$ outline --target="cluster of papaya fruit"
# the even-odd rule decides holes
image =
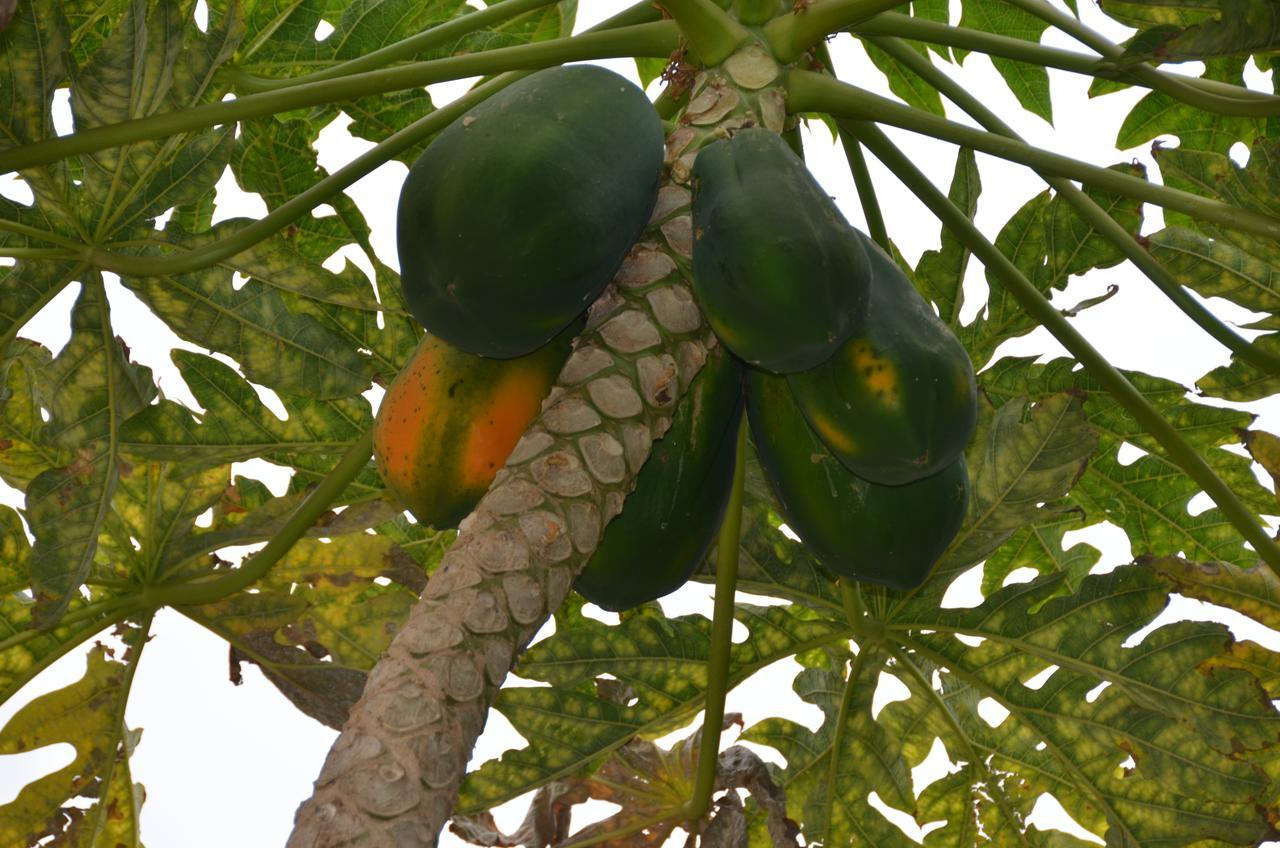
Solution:
[[[589,600],[612,611],[628,608],[678,589],[706,556],[725,508],[733,475],[735,437],[745,404],[763,467],[792,529],[837,574],[899,586],[918,584],[957,529],[967,501],[967,476],[961,452],[974,427],[974,381],[969,359],[891,259],[849,226],[794,153],[772,132],[748,128],[703,149],[694,165],[694,289],[721,345],[713,349],[636,478],[635,487],[574,586]],[[421,522],[439,528],[456,526],[477,504],[540,409],[584,325],[584,312],[608,284],[651,217],[663,167],[663,125],[644,93],[619,75],[595,66],[567,66],[534,73],[488,99],[439,134],[409,171],[396,214],[404,300],[428,333],[383,397],[374,431],[375,460],[386,485]]]
[[[968,504],[968,477],[963,452],[973,434],[976,417],[976,380],[967,352],[890,255],[851,226],[795,153],[776,133],[750,128],[704,147],[693,167],[693,289],[720,341],[747,363],[747,412],[759,459],[787,522],[825,566],[845,577],[904,589],[920,584],[960,529]]]

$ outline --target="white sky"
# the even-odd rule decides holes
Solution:
[[[335,734],[294,709],[251,665],[245,664],[242,687],[227,682],[227,644],[180,616],[166,610],[157,616],[128,708],[127,723],[145,731],[133,760],[133,777],[147,786],[141,832],[148,845],[220,848],[227,845],[282,845]],[[1065,307],[1104,292],[1109,284],[1118,283],[1121,291],[1109,301],[1080,315],[1073,321],[1115,364],[1191,383],[1212,367],[1227,362],[1227,354],[1155,291],[1154,287],[1128,265],[1079,277],[1055,300]],[[1157,173],[1146,148],[1120,152],[1111,146],[1124,115],[1143,92],[1135,89],[1091,102],[1085,96],[1089,79],[1052,71],[1055,128],[1023,111],[985,58],[973,54],[962,70],[944,66],[1032,143],[1100,165],[1137,158]],[[168,358],[171,347],[198,348],[177,338],[110,276],[109,293],[117,329],[136,359],[154,369],[165,395],[195,405]],[[788,660],[757,675],[729,695],[727,710],[744,713],[747,726],[769,715],[783,714],[816,728],[821,714],[793,694],[789,685],[799,666]],[[911,262],[938,243],[939,224],[872,158],[871,165],[892,238]],[[989,236],[1043,186],[1025,169],[979,154],[983,190],[976,222]],[[348,189],[373,228],[373,245],[382,260],[397,268],[392,204],[406,169],[393,161]],[[867,229],[842,154],[822,125],[804,135],[807,161],[856,227]],[[12,799],[26,782],[70,763],[71,747],[62,745],[19,756],[0,756],[0,805]],[[50,667],[29,687],[0,708],[0,726],[38,694],[72,683],[84,673],[83,651],[77,651]],[[890,130],[890,134],[942,188],[949,186],[955,148]],[[22,331],[57,351],[69,337],[68,313],[79,287],[71,286]],[[848,36],[830,45],[841,77],[878,93],[889,94],[883,77]],[[1280,635],[1199,603],[1177,598],[1161,619],[1218,617],[1246,636],[1280,651]],[[349,136],[341,119],[321,134],[320,162],[331,171],[372,145]],[[1103,569],[1131,561],[1124,534],[1106,526],[1067,535],[1067,546],[1084,539],[1103,550]],[[242,193],[227,173],[217,187],[220,218],[264,214],[260,198]],[[521,743],[504,719],[494,713],[473,759],[473,765]],[[662,600],[670,615],[710,611],[710,588],[695,584]],[[1042,330],[1002,347],[1002,354],[1063,353],[1061,347]],[[628,5],[614,0],[581,0],[578,30],[591,26]],[[963,319],[969,321],[986,300],[981,265],[971,262]],[[282,493],[288,473],[264,462],[237,463],[236,472],[257,476]],[[948,603],[965,606],[976,602],[980,571],[974,570],[949,594]],[[1118,41],[1127,35],[1085,1],[1079,4],[1085,21]],[[915,774],[918,789],[947,767],[940,745]],[[465,91],[472,79],[430,87],[437,106]],[[1258,428],[1280,430],[1280,407],[1272,402],[1251,407],[1263,413]],[[1071,830],[1048,798],[1032,821]],[[1210,305],[1224,320],[1245,322],[1251,314],[1217,298]],[[514,828],[524,813],[519,802],[498,810],[499,824]],[[904,690],[891,679],[878,692],[876,710]],[[0,484],[0,502],[21,507],[22,494]],[[628,59],[601,63],[635,80],[634,66]],[[1068,39],[1050,31],[1045,44],[1083,50]],[[1161,227],[1159,210],[1148,206],[1147,233]],[[281,417],[285,411],[268,389],[260,392]],[[983,715],[998,723],[1001,709],[992,703]],[[15,193],[13,179],[0,178],[0,192]],[[897,818],[909,834],[920,835],[908,817]],[[1209,507],[1207,496],[1193,501],[1193,512]],[[1260,88],[1267,80],[1253,70],[1250,84]],[[63,127],[69,125],[64,97],[60,102]],[[363,256],[351,249],[349,259],[366,266]],[[952,119],[973,123],[949,107]],[[594,815],[605,814],[610,805],[596,805]],[[442,845],[462,844],[447,834]]]

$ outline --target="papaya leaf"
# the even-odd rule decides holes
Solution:
[[[24,3],[0,38],[0,151],[55,136],[50,103],[54,91],[67,77],[68,71],[64,56],[70,41],[67,21],[58,3]]]
[[[1138,562],[1171,580],[1180,594],[1236,610],[1270,628],[1280,630],[1280,578],[1270,569],[1264,566],[1241,568],[1225,562],[1195,562],[1177,557],[1144,557]]]
[[[1065,200],[1046,191],[1024,204],[1002,228],[995,243],[1039,289],[1047,295],[1067,284],[1069,277],[1092,269],[1113,267],[1125,259],[1119,249],[1078,216]],[[1029,332],[1037,326],[1000,282],[988,272],[988,300],[984,312],[970,324],[956,329],[976,368],[982,369],[1002,342]],[[1142,205],[1137,201],[1086,187],[1086,194],[1129,231],[1137,234],[1142,224]],[[1141,166],[1121,162],[1111,168],[1131,176],[1146,176]]]
[[[1257,811],[1274,802],[1276,786],[1248,759],[1273,756],[1280,741],[1280,716],[1253,673],[1223,664],[1231,655],[1232,640],[1223,625],[1182,621],[1156,629],[1134,645],[1134,637],[1167,605],[1170,583],[1149,568],[1128,565],[1106,574],[1088,576],[1075,594],[1061,595],[1062,572],[999,590],[975,608],[946,610],[924,602],[903,608],[889,627],[889,638],[904,647],[906,660],[945,667],[943,690],[956,685],[970,690],[972,710],[953,697],[949,732],[941,738],[953,757],[981,757],[993,773],[1006,774],[1026,800],[1050,791],[1081,824],[1115,844],[1190,844],[1207,839],[1235,845],[1253,845],[1278,833]],[[978,699],[992,699],[1009,713],[1002,721],[986,721],[977,712]],[[886,713],[907,708],[901,702],[886,707]],[[1029,681],[1049,670],[1048,680]]]
[[[270,210],[274,210],[328,175],[320,166],[313,145],[315,132],[311,122],[301,119],[285,120],[275,116],[243,122],[231,162],[232,169],[242,189],[259,194]],[[282,252],[295,252],[301,262],[320,263],[353,239],[348,220],[355,219],[361,230],[358,235],[368,238],[368,227],[358,209],[344,208],[345,215],[305,215],[294,222],[278,240]],[[329,293],[334,287],[322,278],[318,285]],[[287,290],[294,290],[299,282],[282,285]],[[341,202],[336,197],[330,204]],[[249,275],[248,270],[236,268]],[[369,306],[364,303],[350,305]]]
[[[1203,60],[1218,57],[1272,52],[1280,46],[1280,13],[1275,4],[1264,0],[1219,0],[1220,17],[1184,28],[1168,25],[1141,32],[1126,48],[1126,57],[1136,60],[1149,60],[1155,58],[1165,61]]]
[[[638,735],[652,736],[672,729],[700,708],[706,695],[706,668],[711,621],[701,616],[664,617],[655,604],[641,606],[614,627],[583,617],[533,646],[520,659],[515,674],[552,685],[535,687],[508,687],[501,691],[495,706],[530,743],[528,748],[508,750],[500,759],[488,761],[466,776],[457,809],[460,814],[475,814],[551,781],[578,773]],[[735,616],[749,631],[746,639],[733,645],[728,683],[732,687],[771,662],[847,637],[844,623],[827,620],[800,606],[760,607],[739,603]],[[636,693],[631,703],[597,695],[596,678],[607,673]]]
[[[60,5],[67,21],[71,39],[71,52],[77,66],[85,64],[92,55],[98,51],[130,7],[132,0],[61,0]]]
[[[18,513],[6,507],[0,507],[0,704],[5,702],[52,662],[111,622],[111,600],[97,593],[90,603],[78,597],[71,601],[70,609],[78,615],[73,624],[61,623],[49,629],[37,629],[34,617],[35,605],[30,592],[29,568],[31,549]]]
[[[424,568],[394,542],[382,535],[351,533],[326,540],[302,538],[255,586],[257,592],[241,592],[219,602],[188,611],[189,616],[230,642],[233,663],[249,660],[259,665],[268,679],[303,712],[332,727],[339,729],[364,687],[365,676],[395,634],[427,582]]]
[[[786,818],[784,795],[757,754],[739,745],[719,753],[714,790],[744,789],[749,793],[745,808],[736,791],[727,792],[714,801],[706,819],[699,821],[682,820],[672,814],[678,812],[693,792],[702,727],[667,750],[637,737],[615,751],[590,776],[554,781],[536,791],[520,828],[508,835],[502,832],[489,812],[453,818],[449,828],[467,842],[489,846],[525,846],[541,848],[565,843],[572,828],[573,806],[594,799],[618,804],[622,809],[616,814],[573,833],[576,840],[610,837],[604,843],[615,846],[642,846],[663,844],[677,825],[699,835],[699,844],[711,846],[754,845],[797,846],[795,823]],[[650,820],[654,822],[631,836],[614,836],[631,824]],[[727,714],[723,728],[742,723],[739,714]]]
[[[239,33],[208,36],[216,45],[207,51],[192,43],[203,34],[183,26],[187,15],[177,3],[150,5],[144,0],[134,0],[116,28],[76,76],[71,95],[71,106],[77,129],[105,126],[159,112],[176,110],[203,100],[216,68],[231,55]],[[80,203],[83,216],[95,222],[92,235],[96,239],[148,230],[148,223],[168,208],[192,201],[210,192],[228,162],[233,141],[233,126],[160,140],[137,142],[81,156],[84,174]]]
[[[261,456],[287,466],[301,454],[323,454],[330,464],[372,424],[372,414],[364,398],[327,401],[282,396],[288,418],[282,421],[262,403],[252,386],[229,367],[210,357],[179,349],[172,352],[173,361],[204,412],[198,415],[175,401],[163,400],[139,412],[123,424],[120,434],[121,447],[128,455],[207,467]]]
[[[1233,144],[1241,141],[1248,143],[1266,132],[1264,120],[1254,118],[1210,115],[1163,92],[1153,91],[1144,96],[1127,115],[1118,132],[1115,146],[1122,150],[1138,147],[1164,134],[1176,135],[1184,145],[1195,149],[1227,154]],[[1243,86],[1243,59],[1213,59],[1206,63],[1205,78]]]
[[[1241,236],[1230,240],[1209,237],[1201,233],[1179,227],[1169,227],[1152,234],[1148,241],[1149,250],[1174,276],[1179,282],[1205,297],[1222,297],[1253,311],[1272,313],[1280,312],[1280,276],[1275,269],[1280,259],[1280,246],[1266,240]]]
[[[1036,523],[1018,530],[985,560],[981,590],[987,596],[1002,586],[1006,578],[1017,569],[1030,568],[1042,574],[1059,571],[1067,574],[1063,586],[1065,592],[1074,592],[1084,578],[1100,560],[1102,554],[1089,543],[1078,542],[1069,548],[1065,548],[1064,537],[1066,532],[1083,528],[1085,521],[1084,512],[1063,501],[1056,505],[1047,505],[1039,509]]]
[[[1162,25],[1185,27],[1213,19],[1219,11],[1222,0],[1183,0],[1177,3],[1168,3],[1161,0],[1108,0],[1105,11],[1108,16],[1130,27],[1142,30]]]
[[[908,767],[895,736],[873,718],[871,705],[886,655],[874,646],[864,644],[857,656],[850,659],[848,673],[809,668],[799,673],[793,686],[801,698],[820,707],[825,719],[816,733],[788,719],[771,718],[754,725],[743,734],[743,739],[776,748],[788,761],[780,776],[792,816],[804,822],[804,830],[809,844],[861,846],[906,846],[911,844],[903,832],[866,803],[867,796],[874,791],[885,804],[912,814],[916,805]]]
[[[0,365],[3,380],[0,398],[0,480],[23,491],[37,475],[47,470],[67,464],[71,457],[66,450],[45,443],[42,438],[44,424],[40,409],[47,407],[43,377],[52,360],[48,350],[42,345],[19,337],[13,343],[11,356]]]
[[[1080,476],[1098,445],[1098,437],[1086,418],[1081,398],[1065,393],[1044,396],[1033,403],[1018,398],[995,409],[983,403],[978,428],[966,454],[970,471],[970,507],[962,528],[941,558],[932,578],[921,591],[941,593],[953,577],[993,553],[1020,529],[1038,529],[1043,522],[1052,525],[1061,521],[1061,509],[1050,506],[1068,493]]]
[[[130,363],[121,343],[111,335],[109,312],[101,281],[85,285],[72,314],[72,338],[46,370],[50,408],[41,439],[73,454],[69,464],[44,471],[32,480],[27,491],[27,518],[36,540],[31,561],[32,582],[39,600],[48,604],[44,614],[46,623],[58,619],[91,569],[99,535],[109,514],[120,471],[118,428],[124,419],[150,402],[156,391],[150,370]]]
[[[123,276],[122,281],[180,336],[233,357],[249,379],[293,395],[324,398],[343,397],[358,393],[369,386],[370,363],[346,339],[314,317],[291,310],[284,296],[277,289],[285,279],[304,290],[318,291],[309,280],[333,276],[317,264],[278,267],[279,251],[269,242],[247,249],[236,261],[271,269],[272,286],[255,277],[236,290],[231,268],[215,266],[187,273],[153,277]],[[192,236],[169,234],[172,244],[193,247],[218,239],[228,227],[220,224],[207,234]]]
[[[963,302],[963,283],[971,253],[955,237],[948,228],[942,227],[940,249],[927,251],[922,255],[913,275],[914,281],[923,296],[937,306],[941,320],[954,329],[959,326],[959,316]],[[948,198],[971,219],[976,213],[981,187],[980,176],[972,148],[961,148],[958,153]]]
[[[1186,506],[1201,489],[1175,464],[1163,456],[1152,439],[1087,374],[1068,359],[1058,359],[1041,366],[1026,358],[1007,358],[995,364],[983,377],[984,392],[999,406],[1008,398],[1058,391],[1083,392],[1089,423],[1100,434],[1099,450],[1070,497],[1085,512],[1089,525],[1106,519],[1126,530],[1135,553],[1176,554],[1181,551],[1200,559],[1225,560],[1240,565],[1250,565],[1257,559],[1216,507],[1191,516]],[[1238,441],[1238,431],[1248,426],[1253,417],[1248,413],[1195,403],[1187,398],[1187,389],[1171,381],[1136,372],[1125,372],[1128,379],[1204,458],[1250,508],[1264,514],[1275,510],[1275,497],[1258,483],[1247,458],[1222,448]],[[1130,464],[1121,463],[1118,452],[1126,442],[1148,452]]]
[[[193,472],[162,462],[125,463],[122,467],[108,527],[100,542],[111,564],[106,576],[121,578],[132,576],[151,580],[167,577],[174,564],[175,556],[196,529],[195,520],[221,498],[230,480],[230,469],[226,465]]]
[[[1241,440],[1251,457],[1271,476],[1273,489],[1280,499],[1280,437],[1264,431],[1253,429],[1244,431],[1241,435]]]
[[[141,733],[129,730],[124,721],[124,710],[142,631],[132,627],[125,639],[132,645],[123,663],[110,659],[102,645],[89,651],[86,672],[80,680],[64,688],[39,697],[25,706],[0,730],[0,754],[14,754],[64,742],[76,748],[72,763],[25,786],[13,801],[0,807],[0,839],[11,845],[32,845],[47,837],[54,837],[54,844],[137,845],[138,814],[143,795],[141,787],[132,783],[127,761]],[[102,842],[104,834],[118,841]]]
[[[1024,10],[1009,4],[996,3],[964,2],[959,26],[972,28],[1001,35],[1019,38],[1038,43],[1048,24],[1039,18]],[[1048,75],[1044,67],[993,56],[991,60],[1023,108],[1039,116],[1049,123],[1053,122]]]

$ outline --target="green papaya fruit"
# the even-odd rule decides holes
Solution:
[[[495,357],[518,357],[542,345],[572,321],[600,294],[643,229],[655,202],[664,153],[662,123],[642,91],[620,75],[591,64],[541,70],[496,93],[443,130],[413,165],[403,185],[397,212],[397,243],[404,296],[410,310],[429,332],[470,353]]]
[[[872,262],[871,289],[865,322],[828,361],[788,377],[794,396],[806,419],[831,451],[852,471],[870,481],[887,485],[899,485],[938,473],[956,461],[972,437],[976,420],[976,383],[972,364],[958,339],[921,296],[898,264],[882,248],[854,231]]]
[[[696,296],[716,334],[733,353],[752,365],[778,373],[805,370],[827,359],[858,326],[867,307],[870,264],[861,242],[849,237],[850,228],[835,204],[783,139],[766,129],[744,129],[699,151],[693,167],[693,280]]]
[[[763,472],[777,498],[786,523],[825,566],[842,577],[904,589],[922,584],[961,526],[968,508],[968,470],[963,455],[934,475],[902,486],[885,486],[866,481],[848,470],[827,448],[806,422],[785,379],[750,368],[746,379],[747,415]]]
[[[741,365],[720,346],[714,348],[679,404],[665,435],[655,442],[649,458],[639,472],[621,513],[607,525],[601,542],[575,583],[576,590],[590,601],[608,610],[621,611],[662,596],[682,586],[705,556],[714,541],[729,496],[734,470],[737,428],[742,412]]]

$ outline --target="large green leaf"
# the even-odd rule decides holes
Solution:
[[[98,539],[109,514],[121,464],[117,431],[123,420],[150,402],[156,391],[149,370],[130,363],[121,343],[111,334],[110,315],[101,281],[85,285],[72,315],[72,338],[41,376],[48,381],[49,416],[41,435],[43,441],[67,451],[72,456],[69,464],[44,471],[32,480],[27,491],[27,519],[36,538],[30,568],[37,596],[51,605],[46,614],[51,621],[61,615],[92,567]]]
[[[1186,507],[1201,490],[1177,465],[1165,457],[1154,442],[1100,386],[1070,360],[1062,359],[1038,366],[1029,359],[1010,358],[997,363],[982,377],[986,394],[999,404],[1004,399],[1057,391],[1085,392],[1085,412],[1100,437],[1099,452],[1070,496],[1088,518],[1088,525],[1107,519],[1126,531],[1135,554],[1150,553],[1168,555],[1182,552],[1204,559],[1220,559],[1243,565],[1252,563],[1256,556],[1244,546],[1243,538],[1216,507],[1192,516]],[[1141,373],[1126,372],[1128,379],[1203,457],[1249,507],[1261,513],[1274,511],[1274,497],[1259,484],[1246,458],[1223,448],[1239,441],[1238,431],[1250,424],[1250,414],[1189,401],[1186,387]],[[1127,442],[1149,452],[1130,464],[1121,463],[1118,451]]]
[[[781,782],[794,817],[802,821],[811,842],[818,839],[825,845],[872,846],[907,846],[911,844],[902,831],[865,803],[872,791],[887,805],[913,814],[915,805],[908,765],[901,752],[898,738],[872,717],[872,701],[886,657],[878,646],[865,646],[847,662],[840,656],[837,670],[807,668],[794,680],[799,697],[820,707],[825,720],[816,733],[787,718],[765,719],[743,734],[746,740],[775,747],[788,763]]]
[[[1087,578],[1075,594],[1055,597],[1065,576],[1059,573],[1000,590],[975,608],[940,610],[928,603],[904,609],[890,626],[891,636],[915,657],[946,668],[943,677],[1001,705],[1010,715],[994,727],[972,711],[953,709],[959,728],[943,740],[958,757],[964,748],[990,753],[992,770],[1013,773],[1033,795],[1050,791],[1078,821],[1113,844],[1189,844],[1208,838],[1235,845],[1252,845],[1276,835],[1273,824],[1257,814],[1275,800],[1276,787],[1239,752],[1260,751],[1273,755],[1280,738],[1280,716],[1252,673],[1219,664],[1230,652],[1231,639],[1221,624],[1182,622],[1156,629],[1135,645],[1132,639],[1167,604],[1170,585],[1148,569],[1132,566]],[[1027,682],[1049,668],[1048,681]]]
[[[201,354],[176,349],[172,354],[174,362],[204,412],[198,415],[177,402],[164,400],[139,412],[125,423],[120,434],[122,449],[130,455],[207,466],[265,456],[287,465],[297,454],[320,453],[330,457],[329,464],[369,427],[373,419],[367,403],[362,398],[327,401],[290,397],[286,402],[287,419],[282,421],[262,403],[253,387],[228,366]]]
[[[467,775],[457,812],[475,812],[508,800],[549,781],[597,765],[599,760],[637,734],[652,735],[672,728],[691,716],[705,700],[710,621],[698,615],[666,619],[655,605],[644,605],[613,627],[579,616],[560,620],[556,635],[534,645],[518,662],[516,674],[552,684],[548,687],[516,687],[503,689],[495,706],[530,743],[528,748],[511,750]],[[800,606],[763,608],[739,603],[735,616],[749,631],[746,639],[733,645],[729,681],[732,686],[773,662],[839,639],[846,634],[843,623],[825,620]],[[598,688],[597,680],[606,673],[617,680]],[[613,696],[622,687],[635,698]]]
[[[1280,45],[1280,9],[1270,0],[1220,0],[1204,6],[1216,6],[1219,17],[1184,27],[1175,22],[1140,32],[1129,44],[1125,54],[1133,59],[1172,61],[1201,60],[1224,56],[1274,52]]]
[[[1204,112],[1162,92],[1152,91],[1134,106],[1118,131],[1116,148],[1123,150],[1140,146],[1162,135],[1176,135],[1182,144],[1193,148],[1227,154],[1234,143],[1240,142],[1249,143],[1266,129],[1261,119],[1217,115],[1209,116]],[[1244,62],[1240,60],[1213,60],[1208,62],[1205,77],[1243,86],[1242,74]]]
[[[959,316],[963,301],[963,284],[970,253],[955,237],[949,228],[942,227],[940,249],[927,251],[922,255],[914,273],[914,282],[924,296],[938,307],[940,318],[954,329],[959,325]],[[974,153],[970,148],[961,148],[958,154],[948,198],[971,219],[976,213],[981,184]]]
[[[1024,204],[1002,228],[995,241],[996,246],[1046,295],[1065,286],[1069,278],[1095,268],[1113,267],[1125,259],[1120,250],[1077,214],[1063,198],[1046,191]],[[988,271],[988,300],[984,312],[970,324],[956,329],[977,369],[984,366],[1002,342],[1029,332],[1038,325],[1024,311],[1020,302]],[[1085,192],[1109,215],[1131,232],[1137,233],[1142,225],[1142,204],[1135,200],[1092,189]],[[1131,176],[1144,177],[1143,167],[1133,164],[1117,164],[1113,169]]]
[[[0,731],[0,755],[21,753],[64,742],[76,748],[72,763],[25,786],[13,801],[0,807],[0,839],[7,845],[33,845],[45,837],[56,836],[56,844],[95,846],[138,846],[138,817],[143,797],[142,787],[132,782],[127,761],[140,734],[128,730],[123,720],[136,651],[128,662],[109,660],[106,649],[100,645],[89,652],[85,675],[72,685],[41,696],[22,708]],[[135,629],[129,636],[134,646],[146,635]]]
[[[233,286],[233,268],[220,265],[186,273],[155,277],[125,277],[122,281],[182,337],[234,357],[248,378],[289,394],[316,397],[342,397],[358,393],[369,385],[369,360],[337,332],[310,315],[294,311],[278,289],[287,284],[315,297],[333,297],[326,282],[334,276],[317,263],[287,265],[288,249],[271,240],[259,244],[236,256],[236,265],[254,273],[266,267],[273,286],[255,276],[238,289]],[[222,223],[204,236],[174,237],[174,243],[197,248],[239,228],[240,221]]]
[[[960,26],[1038,42],[1048,25],[1045,21],[1025,10],[1008,3],[967,2],[963,4]],[[992,62],[1022,106],[1029,111],[1052,123],[1052,104],[1050,96],[1048,74],[1044,67],[992,56]]]

